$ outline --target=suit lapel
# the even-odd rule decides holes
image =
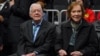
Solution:
[[[27,32],[29,36],[29,41],[30,39],[33,43],[33,32],[32,28],[33,30],[32,21],[30,20],[27,25],[28,30],[27,31]]]
[[[63,40],[66,41],[67,39],[66,45],[66,49],[68,47],[71,35],[72,35],[72,30],[71,25],[69,20],[68,22],[67,22],[63,25],[64,29],[63,31],[65,32],[63,34],[65,35],[63,35],[65,39]]]

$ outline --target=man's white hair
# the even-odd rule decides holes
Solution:
[[[37,3],[32,3],[29,9],[30,13],[32,9],[33,6],[34,8],[34,5],[40,5],[42,9],[42,7],[41,4]]]

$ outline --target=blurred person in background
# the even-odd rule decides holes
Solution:
[[[53,9],[53,0],[38,0],[38,3],[39,1],[44,8],[45,9]]]
[[[10,9],[12,6],[13,4],[12,1],[10,1],[11,3],[10,4],[8,0],[0,0],[0,50],[2,50],[1,55],[0,56],[7,56],[7,54],[6,51],[9,51],[5,49],[6,49],[8,44],[7,44],[8,35],[7,34],[8,34],[8,20],[9,20],[9,16],[10,16]],[[3,49],[3,50],[2,49]]]
[[[100,56],[100,12],[98,12],[97,15],[96,19],[98,19],[93,23],[95,27],[94,27],[96,32],[97,32],[99,43],[99,48],[97,54],[97,56]]]
[[[45,9],[49,10],[47,9],[53,9],[54,7],[54,0],[39,0],[38,3],[40,3],[44,9],[44,16],[43,16],[45,20],[50,21],[48,22],[52,22],[52,13],[54,12],[48,11],[50,12],[46,12]]]
[[[9,33],[8,36],[9,34],[8,41],[10,48],[9,47],[10,50],[11,55],[12,54],[16,52],[17,50],[17,46],[19,41],[20,35],[19,31],[20,33],[20,24],[30,19],[29,14],[29,8],[31,4],[38,1],[39,0],[13,0],[14,4],[11,8],[10,11],[11,11],[11,15],[9,19],[9,23],[8,28]]]

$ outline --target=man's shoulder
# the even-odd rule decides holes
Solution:
[[[49,27],[55,26],[55,24],[51,22],[45,21],[45,25],[47,25]]]
[[[28,20],[24,22],[19,26],[25,26],[33,21],[29,20]]]

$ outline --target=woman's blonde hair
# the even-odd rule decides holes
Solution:
[[[68,7],[67,11],[67,15],[68,19],[71,18],[71,12],[74,6],[79,5],[80,5],[82,12],[82,18],[84,18],[85,10],[84,11],[84,6],[81,4],[77,2],[72,2]]]

